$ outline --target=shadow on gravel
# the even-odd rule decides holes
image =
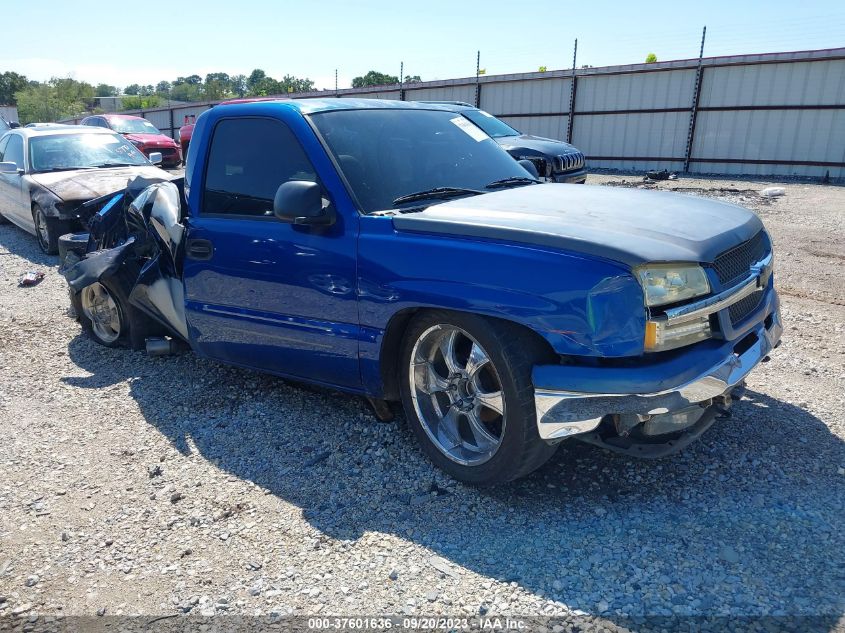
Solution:
[[[190,355],[155,360],[137,353],[99,348],[80,335],[69,344],[69,355],[92,377],[64,379],[75,386],[96,389],[130,378],[132,394],[147,420],[182,453],[196,451],[236,477],[249,480],[302,509],[305,519],[329,538],[356,539],[365,531],[391,533],[429,549],[433,554],[481,575],[515,583],[535,594],[624,625],[624,614],[658,616],[823,615],[813,628],[834,628],[843,611],[845,557],[843,480],[836,467],[845,464],[845,445],[818,419],[804,410],[754,391],[734,409],[734,418],[720,422],[680,455],[657,461],[636,461],[576,442],[565,443],[550,463],[529,478],[494,490],[477,490],[456,484],[438,473],[420,455],[405,424],[376,424],[362,400],[325,390],[297,387],[282,380],[205,361]],[[447,564],[447,571],[459,581],[461,571]]]

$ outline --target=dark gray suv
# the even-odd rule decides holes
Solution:
[[[528,160],[536,167],[539,177],[551,182],[584,184],[586,180],[587,172],[584,154],[571,144],[557,140],[523,134],[486,112],[463,102],[453,101],[426,101],[424,102],[447,106],[466,117],[485,132],[517,160]]]

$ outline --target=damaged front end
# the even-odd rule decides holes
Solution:
[[[99,210],[91,216],[87,242],[81,252],[71,251],[64,257],[60,271],[67,280],[74,308],[79,315],[79,297],[84,289],[98,283],[112,287],[129,305],[122,310],[136,310],[171,336],[187,342],[188,336],[185,316],[182,278],[184,225],[182,221],[183,179],[167,181],[135,177],[124,191],[93,200],[86,204]],[[132,336],[131,347],[138,349],[144,346],[143,338]]]

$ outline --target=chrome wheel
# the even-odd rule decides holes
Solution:
[[[462,465],[477,466],[491,459],[501,445],[506,426],[506,410],[501,380],[488,354],[477,341],[461,328],[450,325],[436,325],[426,330],[419,336],[411,352],[409,374],[411,399],[422,427],[435,446],[452,461]]]
[[[34,212],[34,222],[36,231],[36,235],[39,245],[43,251],[47,252],[49,249],[49,232],[46,219],[40,208],[36,208]]]
[[[103,284],[96,282],[81,290],[81,305],[84,315],[90,320],[93,333],[105,343],[113,343],[120,338],[122,331],[121,315],[117,303]]]

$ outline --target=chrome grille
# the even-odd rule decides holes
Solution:
[[[748,275],[752,265],[763,259],[768,250],[768,244],[764,232],[760,231],[752,238],[728,250],[717,256],[714,262],[714,268],[721,283],[725,287],[729,287],[733,283],[742,279]]]
[[[555,173],[566,172],[583,168],[585,161],[584,155],[579,151],[561,155],[555,157]]]
[[[763,297],[764,291],[761,289],[756,291],[739,301],[729,306],[729,314],[731,323],[735,326],[739,323],[758,307]]]

